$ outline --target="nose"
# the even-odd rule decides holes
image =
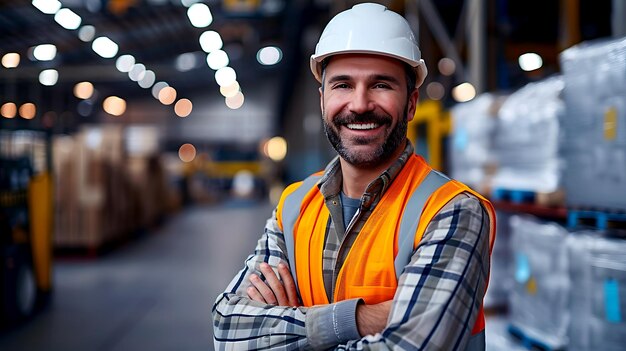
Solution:
[[[350,102],[349,107],[350,111],[357,114],[365,113],[374,109],[374,104],[369,94],[367,88],[360,86],[354,89],[352,98]]]

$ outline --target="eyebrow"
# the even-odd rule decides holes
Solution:
[[[373,74],[369,76],[368,75],[368,79],[374,81],[385,81],[393,84],[400,85],[401,85],[401,83],[398,79],[393,76],[382,74]],[[353,78],[349,75],[335,75],[337,76],[330,77],[328,81],[329,85],[336,82],[353,80],[351,79]]]

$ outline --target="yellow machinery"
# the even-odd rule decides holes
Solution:
[[[53,183],[47,160],[49,147],[43,133],[27,131],[1,131],[0,158],[0,326],[10,326],[29,317],[48,301],[52,288]]]
[[[451,120],[449,111],[444,111],[440,102],[431,100],[427,100],[417,105],[413,120],[408,123],[408,137],[414,145],[416,153],[422,155],[434,169],[444,171],[444,138],[450,134],[451,130]]]

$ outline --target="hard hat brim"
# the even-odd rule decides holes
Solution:
[[[376,55],[394,58],[407,64],[413,68],[416,77],[415,88],[419,88],[423,84],[424,80],[427,75],[427,69],[423,58],[418,61],[409,60],[403,57],[383,52],[377,52],[369,50],[346,50],[344,51],[338,51],[323,55],[311,55],[310,62],[310,68],[313,75],[318,82],[322,83],[322,61],[329,57],[341,54],[367,54]]]

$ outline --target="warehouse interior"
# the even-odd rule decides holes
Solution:
[[[325,137],[320,114],[319,85],[309,70],[309,58],[326,23],[336,14],[364,1],[342,0],[0,0],[0,350],[213,350],[212,305],[252,252],[266,222],[286,186],[324,168],[336,154]],[[623,350],[626,342],[626,7],[621,0],[521,1],[505,0],[375,0],[404,16],[415,33],[429,73],[419,91],[419,103],[407,133],[416,150],[431,166],[466,184],[492,201],[497,212],[497,238],[491,257],[491,278],[485,299],[487,350]]]

